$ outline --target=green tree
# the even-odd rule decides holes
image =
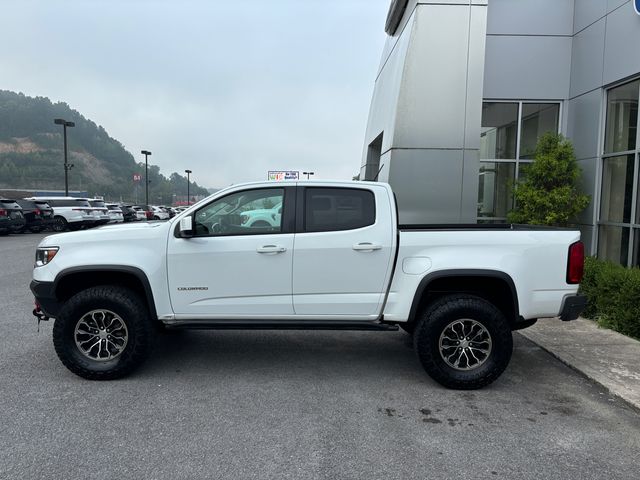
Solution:
[[[516,205],[514,209],[508,213],[508,220],[512,223],[531,224],[557,226],[565,226],[576,219],[577,215],[589,205],[590,197],[580,192],[578,185],[580,172],[571,142],[560,134],[548,133],[540,138],[536,147],[535,161],[523,170],[524,179],[518,181],[515,186],[515,197]]]

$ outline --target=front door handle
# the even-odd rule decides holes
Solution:
[[[276,245],[265,245],[256,249],[257,252],[263,254],[273,254],[282,253],[288,250],[284,247]]]
[[[353,250],[358,251],[362,251],[366,252],[378,250],[382,249],[382,245],[373,244],[369,242],[364,242],[353,245]]]

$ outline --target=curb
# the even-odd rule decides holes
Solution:
[[[528,334],[522,330],[517,332],[523,337],[537,346],[583,377],[596,384],[602,387],[612,396],[620,400],[638,413],[640,413],[640,401],[627,395],[625,391],[621,391],[614,382],[610,382],[604,381],[600,375],[594,375],[585,369],[578,366],[576,362],[559,353],[554,350],[554,346],[546,346],[532,335]]]

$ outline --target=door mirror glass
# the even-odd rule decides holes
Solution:
[[[184,238],[188,238],[193,236],[193,220],[191,215],[181,218],[179,227],[180,233],[180,237]]]

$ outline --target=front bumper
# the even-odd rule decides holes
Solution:
[[[559,316],[562,321],[568,321],[577,319],[579,316],[585,309],[587,305],[587,297],[582,295],[577,294],[575,295],[570,295],[564,298],[562,307]]]
[[[45,315],[49,317],[56,317],[61,305],[56,297],[53,282],[43,282],[35,280],[32,280],[30,284],[30,289]]]

